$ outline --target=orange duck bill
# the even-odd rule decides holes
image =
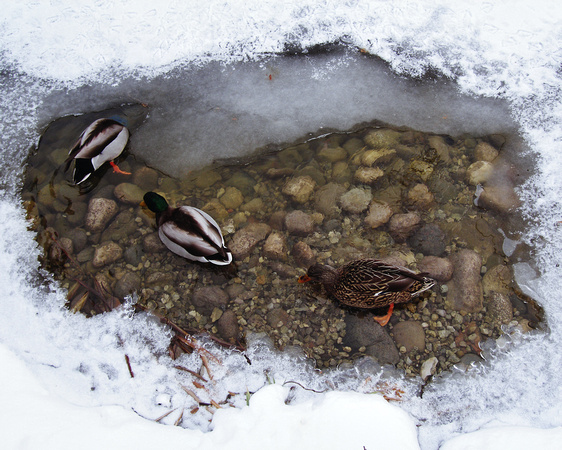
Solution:
[[[300,276],[297,281],[299,282],[297,283],[305,283],[312,280],[311,279],[307,274]]]

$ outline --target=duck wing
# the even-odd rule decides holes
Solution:
[[[424,278],[423,274],[418,274],[408,269],[387,264],[379,260],[371,259],[354,261],[342,267],[339,279],[342,284],[346,285],[347,289],[365,292],[370,292],[374,295],[381,295],[386,292],[398,292],[408,290],[411,286],[417,282],[423,282]]]
[[[104,149],[119,138],[119,142],[116,147],[123,145],[112,159],[119,155],[126,144],[128,137],[128,129],[114,120],[102,118],[95,121],[88,126],[82,133],[78,140],[70,151],[66,162],[76,158],[84,158],[91,159],[101,154]],[[127,133],[121,134],[124,130]],[[121,142],[125,139],[124,143]]]
[[[189,259],[204,262],[212,262],[216,264],[229,264],[232,260],[232,256],[225,246],[223,237],[217,223],[207,214],[202,211],[192,207],[186,206],[171,210],[169,214],[163,215],[160,221],[160,233],[164,235],[173,245],[168,247],[174,252]]]

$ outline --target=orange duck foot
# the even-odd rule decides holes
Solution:
[[[132,173],[123,171],[112,161],[110,161],[110,164],[113,168],[114,173],[118,173],[126,175],[132,175],[130,174]]]
[[[382,326],[384,326],[388,324],[394,308],[394,304],[392,302],[389,307],[387,314],[383,316],[373,316],[373,319],[377,322]]]

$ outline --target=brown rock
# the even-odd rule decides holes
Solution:
[[[494,172],[494,166],[490,162],[484,161],[476,161],[475,163],[471,164],[468,168],[466,172],[466,178],[469,184],[473,186],[486,183],[492,176]]]
[[[285,167],[283,168],[269,168],[266,173],[265,175],[269,178],[274,179],[280,178],[292,175],[294,173],[294,169]]]
[[[347,151],[341,147],[332,147],[324,146],[318,151],[318,156],[319,160],[327,161],[332,163],[343,160],[347,158]]]
[[[145,191],[136,185],[131,183],[121,183],[115,187],[114,192],[114,196],[122,203],[134,205],[138,205],[142,202]]]
[[[427,273],[429,277],[441,282],[445,282],[449,281],[452,277],[454,270],[453,264],[446,258],[442,258],[435,256],[425,256],[418,265],[418,269],[422,272]]]
[[[242,284],[234,284],[228,285],[225,289],[230,299],[239,304],[243,303],[247,300],[252,299],[253,295],[252,291],[247,290]]]
[[[290,179],[285,185],[282,190],[283,194],[290,196],[294,200],[299,203],[306,203],[311,197],[313,193],[316,183],[311,176],[306,175],[300,176]]]
[[[370,205],[368,213],[365,219],[365,224],[372,228],[377,228],[385,224],[389,221],[393,214],[392,210],[389,205],[385,202],[374,200]]]
[[[87,212],[87,204],[79,201],[75,201],[67,208],[66,212],[67,216],[67,220],[71,225],[78,226],[82,225]]]
[[[61,237],[58,241],[59,244],[61,248],[66,254],[70,255],[74,253],[74,245],[72,239],[71,239],[67,237]]]
[[[435,150],[438,155],[440,160],[446,163],[450,162],[450,149],[445,140],[442,136],[433,135],[428,138],[428,142],[429,146]]]
[[[221,175],[217,172],[213,170],[206,170],[201,172],[196,176],[195,180],[195,184],[198,188],[203,189],[210,187],[218,181],[222,179]]]
[[[159,176],[157,171],[148,167],[142,167],[135,171],[133,175],[133,183],[139,187],[146,192],[154,190],[158,187],[158,176]]]
[[[491,322],[497,325],[508,324],[513,318],[513,306],[506,293],[491,292],[488,299],[487,304],[488,317]]]
[[[117,203],[113,200],[104,198],[92,198],[89,203],[85,221],[85,225],[87,230],[93,233],[97,233],[103,230],[106,225],[118,211]]]
[[[422,181],[426,181],[430,178],[433,173],[434,167],[433,165],[427,162],[420,159],[415,159],[410,162],[408,169],[408,175],[416,178],[419,177]]]
[[[264,255],[270,259],[283,260],[287,260],[287,242],[284,234],[277,232],[272,232],[268,237],[265,242],[263,248]]]
[[[173,283],[174,277],[173,273],[169,272],[155,271],[157,272],[150,272],[145,278],[145,284],[152,287],[157,286],[164,286]]]
[[[352,348],[352,352],[357,352],[360,347],[366,347],[365,354],[373,357],[381,364],[396,364],[399,360],[399,354],[394,342],[385,329],[375,322],[369,314],[361,318],[354,314],[347,314],[345,318],[346,328],[346,334],[343,340],[343,344]]]
[[[234,210],[238,208],[244,201],[244,197],[241,191],[235,187],[231,186],[228,186],[223,194],[219,199],[219,200],[227,210]]]
[[[144,252],[149,253],[155,253],[167,250],[167,248],[161,241],[157,231],[156,232],[145,235],[142,241],[142,245]]]
[[[134,219],[133,213],[127,210],[126,210],[119,213],[111,223],[103,232],[101,236],[101,241],[112,240],[117,241],[135,233],[138,229],[138,225]]]
[[[297,210],[291,212],[286,215],[285,220],[285,226],[289,233],[295,235],[301,236],[305,236],[313,232],[314,228],[314,223],[310,215],[302,211]]]
[[[425,184],[419,183],[412,188],[408,193],[408,202],[416,208],[422,210],[426,209],[433,203],[434,199],[433,195]]]
[[[493,267],[484,274],[482,281],[483,291],[486,296],[494,292],[509,294],[512,281],[512,274],[511,270],[508,266],[500,264]]]
[[[198,289],[193,293],[192,300],[192,304],[199,313],[206,315],[210,315],[214,308],[224,309],[228,303],[229,299],[228,294],[217,286],[207,286]]]
[[[301,241],[297,241],[293,246],[291,250],[291,254],[299,266],[307,268],[314,263],[316,257],[315,253],[307,243]]]
[[[341,196],[340,200],[340,204],[342,209],[353,214],[357,214],[362,212],[367,209],[372,198],[372,195],[369,188],[368,190],[357,188],[353,188]]]
[[[414,212],[402,214],[394,214],[391,218],[389,224],[389,231],[392,237],[398,242],[404,242],[409,236],[413,234],[420,224],[421,219],[418,213]]]
[[[100,271],[95,276],[95,280],[101,289],[101,291],[110,294],[112,293],[112,289],[111,287],[112,283],[112,279],[105,273]]]
[[[233,310],[226,310],[218,320],[217,323],[217,328],[219,336],[224,340],[233,344],[237,342],[239,337],[239,326],[237,317]]]
[[[480,272],[482,263],[480,255],[471,250],[465,249],[455,254],[451,257],[454,267],[454,272],[452,280],[448,283],[449,291],[448,298],[454,310],[463,310],[469,312],[477,312],[481,310],[483,306],[483,292]]]
[[[285,215],[286,217],[287,212],[283,210],[279,210],[281,211],[275,211],[270,217],[268,221],[268,223],[272,228],[280,231],[284,229]]]
[[[355,178],[361,183],[369,185],[373,184],[380,178],[384,175],[383,170],[378,167],[370,167],[360,166],[355,173]]]
[[[420,351],[425,350],[425,332],[420,322],[412,320],[401,322],[395,324],[392,331],[394,340],[398,348],[405,346],[407,353],[416,348]]]
[[[221,202],[217,199],[212,199],[201,208],[201,209],[215,219],[219,223],[223,221],[228,217],[229,213]]]
[[[293,278],[297,277],[297,272],[296,268],[292,265],[278,261],[271,261],[267,264],[271,269],[274,272],[282,278]]]
[[[426,255],[441,256],[445,251],[446,235],[437,224],[432,223],[430,224],[425,224],[408,239],[408,242],[413,249]]]
[[[73,244],[73,248],[76,253],[81,252],[85,247],[87,243],[87,234],[83,229],[79,228],[74,228],[69,231],[67,237],[71,239]]]
[[[482,207],[482,208],[494,210],[500,213],[507,214],[520,206],[520,201],[512,186],[505,184],[506,185],[490,186],[485,186],[478,200],[478,206]]]
[[[52,244],[49,249],[49,259],[51,263],[62,264],[67,260],[68,256],[72,253],[72,249],[73,245],[71,240],[68,238],[60,238],[58,241],[58,245],[55,243]],[[64,240],[64,244],[60,241]]]
[[[344,161],[339,161],[334,164],[332,168],[331,177],[335,182],[342,183],[351,181],[351,172],[349,168],[349,164]]]
[[[112,241],[108,241],[103,243],[95,249],[94,257],[92,262],[93,266],[98,268],[112,263],[118,260],[122,257],[123,251],[119,245]]]
[[[393,149],[378,149],[374,150],[368,150],[364,152],[361,156],[361,165],[366,166],[372,167],[375,163],[379,164],[386,163],[392,160],[392,159],[397,152]]]
[[[326,217],[329,218],[335,217],[338,213],[337,205],[339,202],[341,197],[345,191],[345,187],[335,183],[329,183],[319,188],[314,197],[315,203],[315,209]]]
[[[229,247],[235,259],[240,261],[248,256],[257,243],[265,239],[269,235],[271,228],[268,224],[262,223],[251,223],[235,233],[229,244]]]
[[[241,209],[241,211],[247,212],[251,214],[256,214],[261,212],[264,211],[265,206],[263,201],[261,198],[257,197],[242,205],[240,209]]]
[[[267,322],[271,328],[279,328],[285,325],[289,322],[290,318],[289,314],[285,310],[281,308],[275,308],[268,312],[267,317]]]
[[[491,145],[485,142],[481,142],[477,144],[474,150],[476,160],[491,162],[494,161],[499,154],[498,150]]]
[[[114,295],[120,298],[123,298],[135,292],[140,290],[141,286],[141,278],[137,273],[133,272],[127,272],[116,283],[114,291]]]
[[[377,149],[380,148],[393,148],[399,141],[401,136],[400,132],[391,129],[385,128],[381,128],[369,132],[364,138],[365,143],[366,143],[373,148]]]

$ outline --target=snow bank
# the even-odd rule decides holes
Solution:
[[[207,449],[227,441],[234,448],[246,448],[248,433],[241,432],[253,419],[259,432],[253,437],[275,447],[264,434],[276,434],[294,448],[330,436],[324,447],[339,443],[331,435],[337,415],[347,409],[355,428],[341,430],[341,436],[366,436],[355,444],[374,447],[375,428],[365,428],[364,418],[396,417],[392,436],[414,447],[413,424],[418,425],[419,441],[423,449],[461,449],[478,442],[479,449],[524,444],[529,449],[560,435],[562,401],[559,348],[562,307],[559,298],[562,246],[560,227],[562,111],[560,104],[560,6],[554,1],[456,2],[366,1],[236,2],[209,1],[204,4],[142,1],[107,2],[61,1],[48,3],[23,0],[4,4],[1,12],[0,183],[0,274],[4,290],[0,297],[0,333],[2,370],[3,440],[16,448],[55,448],[133,442],[137,448],[164,442],[188,448],[191,444],[208,443]],[[337,393],[299,396],[291,406],[282,404],[283,388],[271,385],[256,393],[252,406],[218,414],[211,433],[155,425],[130,413],[131,408],[149,418],[161,410],[154,397],[166,391],[172,404],[181,401],[179,383],[164,359],[155,363],[152,350],[165,347],[167,333],[145,317],[132,318],[125,309],[90,321],[63,311],[63,292],[38,278],[37,251],[14,196],[27,152],[49,120],[65,114],[87,111],[146,97],[151,105],[150,123],[167,131],[159,143],[150,139],[150,125],[134,137],[154,149],[187,147],[196,165],[208,155],[189,145],[194,139],[203,149],[212,146],[206,135],[235,136],[244,143],[226,156],[235,155],[272,137],[272,141],[326,128],[346,129],[350,123],[374,118],[436,131],[499,122],[509,128],[511,115],[536,162],[536,173],[521,190],[529,227],[525,240],[535,246],[534,258],[542,273],[519,279],[537,294],[546,311],[551,335],[522,337],[516,345],[490,353],[491,362],[472,374],[451,376],[426,391],[422,400],[412,396],[400,406],[410,417],[376,397],[342,392],[356,387],[345,372],[330,377],[339,381]],[[337,41],[382,57],[397,74],[424,76],[439,72],[454,81],[464,95],[495,97],[505,102],[497,109],[481,106],[498,102],[456,100],[455,85],[407,81],[369,72],[357,57],[300,65],[271,57],[272,53]],[[264,384],[259,372],[271,367],[281,375],[278,380],[297,378],[313,385],[325,382],[323,377],[274,353],[259,358],[260,366],[245,374],[236,356],[226,355],[238,387],[247,378],[257,389]],[[124,352],[133,358],[139,378],[131,380],[124,362]],[[183,78],[184,99],[171,88]],[[297,442],[304,420],[310,433]],[[289,94],[292,101],[277,105],[275,99]],[[181,132],[167,122],[187,125]],[[227,147],[222,139],[213,151]],[[125,348],[119,341],[119,336],[127,336]],[[209,122],[218,128],[206,131]]]

